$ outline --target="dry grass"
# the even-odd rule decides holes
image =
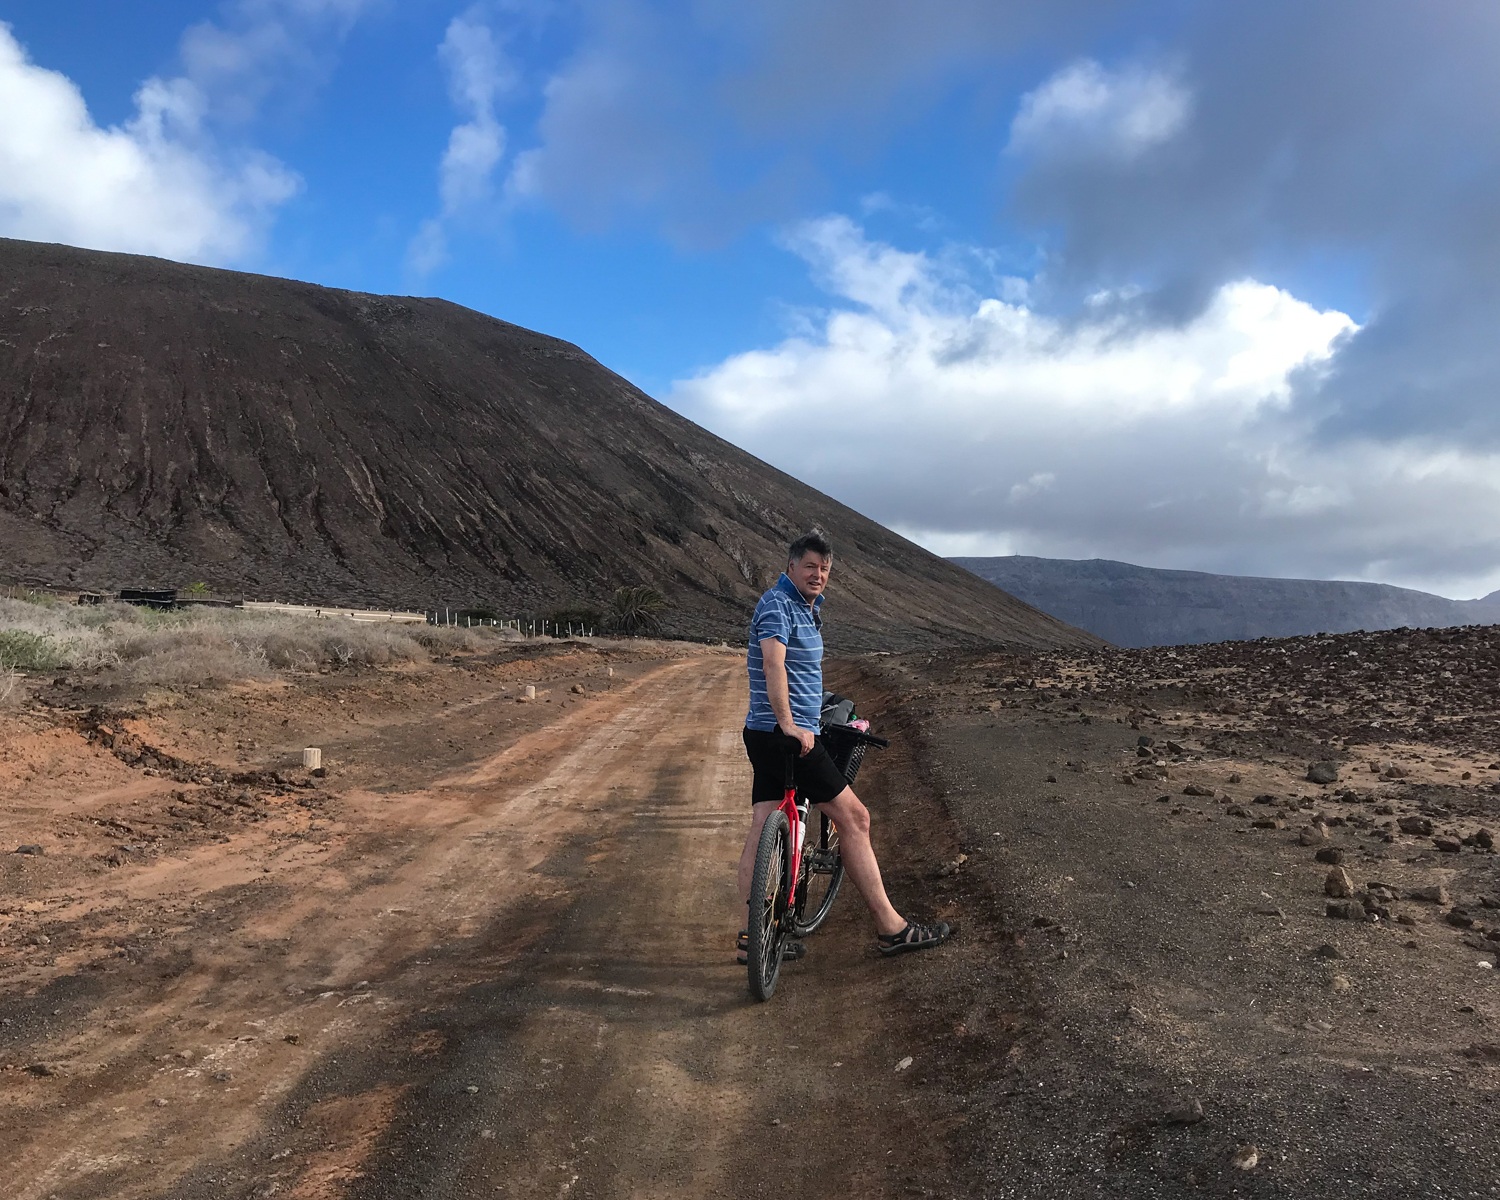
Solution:
[[[423,661],[432,653],[479,652],[513,636],[493,629],[370,624],[337,617],[309,618],[296,615],[197,608],[168,614],[121,604],[78,606],[0,598],[0,694],[21,691],[20,671],[116,668],[124,679],[153,685],[216,685],[238,680],[272,677],[277,671],[302,671]]]

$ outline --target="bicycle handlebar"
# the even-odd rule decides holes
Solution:
[[[835,725],[825,727],[820,731],[825,734],[830,732],[837,731],[838,735],[848,737],[860,742],[884,749],[889,747],[890,742],[886,739],[861,731],[845,725]]]

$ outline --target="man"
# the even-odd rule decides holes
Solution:
[[[832,567],[832,547],[819,533],[808,533],[790,544],[787,570],[758,603],[751,622],[748,653],[750,704],[743,737],[753,771],[752,821],[739,864],[738,879],[741,902],[748,903],[761,827],[781,802],[787,788],[794,785],[837,824],[845,873],[862,895],[875,922],[879,953],[891,955],[934,947],[947,940],[952,930],[944,921],[929,925],[909,923],[888,901],[870,838],[870,816],[818,737],[823,690],[821,668],[823,649],[819,611]],[[744,961],[746,934],[740,933],[740,959]]]

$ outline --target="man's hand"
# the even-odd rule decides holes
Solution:
[[[799,757],[805,757],[813,748],[815,735],[811,732],[794,725],[782,724],[778,723],[778,727],[783,734],[798,741],[800,745]]]

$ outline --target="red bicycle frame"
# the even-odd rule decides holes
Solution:
[[[787,789],[777,810],[786,813],[788,820],[792,854],[791,863],[791,876],[788,891],[788,909],[794,908],[797,899],[796,894],[800,878],[800,864],[803,848],[803,814],[797,803],[797,789],[793,787]]]

